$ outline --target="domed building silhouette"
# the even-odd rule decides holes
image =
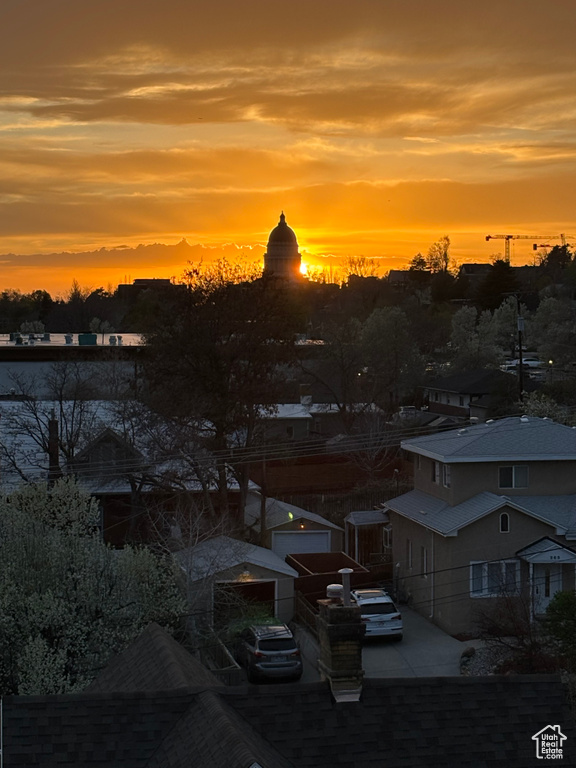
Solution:
[[[264,270],[266,274],[292,281],[300,280],[302,276],[300,272],[301,260],[296,235],[292,229],[286,223],[285,216],[282,211],[278,225],[270,233],[267,246],[267,250],[264,256]]]

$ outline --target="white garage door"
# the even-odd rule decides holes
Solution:
[[[308,553],[326,552],[330,551],[330,531],[304,531],[302,532],[272,532],[272,550],[283,559],[287,554]]]

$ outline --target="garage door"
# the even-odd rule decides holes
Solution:
[[[308,531],[304,532],[272,532],[272,550],[283,559],[289,554],[326,552],[330,551],[330,531]]]

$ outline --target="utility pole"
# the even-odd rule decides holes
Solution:
[[[267,511],[266,507],[267,503],[267,485],[266,462],[265,454],[263,452],[262,459],[262,475],[260,495],[260,546],[265,547],[267,546]]]

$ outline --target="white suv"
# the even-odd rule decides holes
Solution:
[[[360,607],[362,620],[366,627],[366,637],[387,636],[401,641],[403,635],[403,625],[401,615],[388,593],[382,589],[358,589],[351,592],[352,600]]]

